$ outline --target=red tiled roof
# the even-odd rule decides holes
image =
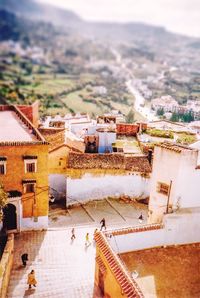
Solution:
[[[180,153],[184,151],[189,151],[194,150],[194,149],[187,146],[180,145],[168,143],[162,143],[160,144],[155,144],[155,146],[163,148],[169,150],[174,151],[178,153]]]
[[[96,261],[99,267],[101,272],[104,274],[106,272],[106,268],[100,256],[97,256],[96,259]]]
[[[146,225],[133,227],[129,228],[125,228],[117,230],[115,230],[111,232],[107,231],[108,232],[104,232],[105,236],[111,236],[109,235],[115,236],[119,235],[139,232],[143,232],[153,230],[162,229],[163,227],[163,225],[161,224],[153,224],[151,225]]]
[[[100,249],[107,261],[109,265],[109,266],[118,282],[121,287],[122,291],[126,296],[128,298],[144,298],[144,296],[142,292],[137,284],[130,276],[128,272],[124,267],[121,261],[117,255],[112,249],[108,243],[106,237],[102,232],[99,232],[95,234],[95,240]]]

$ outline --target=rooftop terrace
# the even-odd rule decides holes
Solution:
[[[0,140],[1,142],[20,141],[28,141],[28,142],[32,141],[37,140],[37,139],[28,128],[18,117],[14,111],[0,111]]]
[[[139,274],[136,280],[145,297],[152,297],[150,298],[159,297],[171,297],[175,298],[184,297],[200,297],[200,268],[199,264],[200,254],[200,244],[193,244],[189,245],[184,245],[162,248],[155,248],[131,252],[120,254],[120,257],[123,261],[130,272],[136,271]]]
[[[4,105],[6,106],[0,106],[0,144],[3,145],[9,145],[18,144],[18,145],[26,143],[43,144],[47,144],[47,143],[43,137],[26,116],[20,110],[17,106],[8,106]]]

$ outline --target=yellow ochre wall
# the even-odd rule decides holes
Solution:
[[[62,147],[56,149],[49,152],[49,172],[50,174],[59,173],[64,173],[66,172],[66,168],[67,166],[69,153],[70,149],[66,146],[62,146]]]
[[[106,268],[106,273],[104,273],[104,297],[107,298],[124,298],[126,297],[125,293],[123,296],[121,289],[121,288],[117,281],[108,264],[106,259],[102,253],[98,246],[96,248],[96,256],[100,256],[101,260],[103,261],[104,265]],[[99,267],[96,261],[95,268],[95,284],[98,288],[99,284]]]
[[[4,156],[7,157],[6,170],[6,175],[0,175],[0,180],[3,184],[5,191],[16,190],[22,192],[22,202],[23,218],[34,216],[44,216],[48,215],[48,145],[37,145],[29,144],[31,145],[7,146],[0,146],[0,156]],[[25,173],[25,168],[24,164],[23,155],[32,155],[37,156],[37,173]],[[34,200],[34,193],[24,193],[22,182],[23,179],[36,179],[36,184],[35,203]]]

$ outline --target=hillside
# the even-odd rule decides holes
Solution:
[[[200,90],[199,86],[200,78],[199,65],[200,61],[199,50],[200,39],[188,37],[168,32],[164,28],[138,23],[130,23],[124,24],[114,23],[86,22],[71,11],[59,9],[31,0],[0,0],[0,93],[8,102],[29,103],[40,98],[42,113],[59,113],[88,111],[92,114],[101,114],[115,108],[126,115],[133,109],[134,96],[128,93],[125,82],[132,77],[135,86],[145,98],[148,106],[152,98],[168,94],[172,96],[181,104],[186,103],[188,99],[200,100]],[[106,90],[102,95],[101,90]],[[136,119],[139,114],[135,113]]]

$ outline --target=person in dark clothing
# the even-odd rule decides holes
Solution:
[[[100,230],[101,232],[103,228],[106,230],[105,218],[103,218],[100,222],[101,226]]]
[[[72,228],[71,232],[72,236],[71,234],[71,240],[74,240],[76,238],[75,234],[75,230],[76,229]]]
[[[22,253],[21,259],[24,267],[26,267],[26,263],[28,260],[28,255],[29,254],[25,253],[23,255]]]
[[[140,224],[141,223],[142,223],[144,219],[142,214],[142,212],[138,218]]]

